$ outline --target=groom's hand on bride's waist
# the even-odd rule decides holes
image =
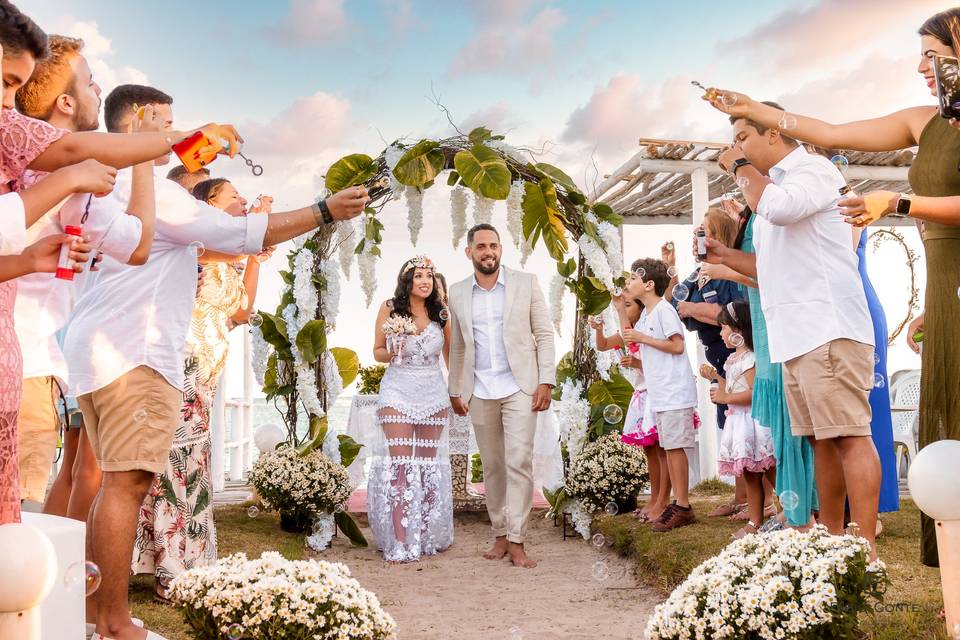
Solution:
[[[552,385],[546,384],[539,384],[533,396],[532,403],[532,411],[537,412],[548,410],[552,400]]]

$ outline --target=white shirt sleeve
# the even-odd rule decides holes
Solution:
[[[89,216],[82,225],[84,235],[89,237],[91,242],[99,251],[122,263],[127,263],[140,242],[142,233],[142,224],[139,218],[126,213],[124,204],[112,193],[104,197],[94,197],[89,194],[76,194],[60,210],[61,223],[64,227],[68,225],[79,225],[89,202]]]
[[[679,335],[683,336],[684,328],[677,313],[670,304],[665,301],[657,305],[657,315],[656,320],[660,325],[664,338],[669,340],[674,335]]]
[[[813,163],[807,163],[791,169],[779,184],[769,183],[764,190],[755,213],[776,226],[787,226],[830,208],[840,198],[836,178],[827,171]]]
[[[25,208],[21,197],[16,193],[0,194],[0,216],[2,216],[2,223],[0,223],[0,255],[18,255],[22,253],[27,243]]]
[[[158,179],[156,187],[157,205],[156,242],[185,246],[198,241],[206,249],[232,255],[251,255],[262,251],[269,215],[232,216],[217,208],[195,199],[177,184],[165,179]]]

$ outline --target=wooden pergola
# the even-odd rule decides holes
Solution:
[[[604,179],[589,196],[591,201],[608,203],[629,225],[692,225],[700,225],[708,207],[718,204],[724,195],[738,190],[733,178],[721,169],[716,160],[728,143],[719,143],[640,138],[640,151]],[[875,189],[909,193],[908,172],[915,154],[913,149],[891,152],[831,151],[830,156],[841,154],[849,160],[843,174],[853,190],[862,194]],[[699,471],[699,478],[717,478],[718,433],[715,410],[709,398],[709,386],[697,375],[701,425],[698,451],[699,463],[691,459],[691,472]],[[687,341],[688,351],[700,365],[706,362],[703,348],[696,339]],[[890,216],[882,220],[885,225],[912,226],[913,220]]]

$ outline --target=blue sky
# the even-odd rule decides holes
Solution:
[[[304,205],[315,193],[328,164],[351,152],[379,153],[385,139],[449,135],[451,127],[429,98],[435,92],[461,128],[483,124],[508,135],[508,143],[546,149],[543,159],[563,168],[586,188],[636,153],[638,136],[724,141],[730,133],[725,119],[701,101],[690,79],[782,102],[792,111],[840,122],[933,102],[915,71],[920,49],[916,29],[926,17],[953,4],[936,0],[835,0],[707,2],[496,0],[470,2],[422,0],[297,0],[269,2],[202,0],[149,3],[112,0],[21,0],[16,3],[49,32],[82,36],[96,77],[106,89],[123,82],[149,83],[174,95],[177,123],[184,128],[214,120],[235,123],[247,140],[247,154],[265,166],[265,176],[255,180],[240,163],[219,159],[211,170],[232,179],[250,200],[260,192],[275,195],[277,209]],[[416,250],[408,242],[403,205],[391,205],[383,214],[387,227],[377,300],[388,297],[397,267],[413,253],[426,251],[455,280],[469,273],[464,257],[450,245],[447,187],[437,186],[425,198],[426,225]],[[356,281],[345,287],[343,314],[370,315],[370,323],[340,324],[332,343],[354,348],[369,362],[373,316],[361,303]],[[681,239],[689,230],[646,227],[627,231],[627,259],[653,253],[664,239]],[[264,266],[258,303],[270,310],[279,298],[278,257]],[[549,258],[536,253],[527,266],[546,288],[554,269]],[[518,266],[511,247],[503,262]]]

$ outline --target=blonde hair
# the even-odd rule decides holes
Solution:
[[[29,80],[17,91],[15,100],[17,109],[23,114],[36,119],[46,120],[52,115],[57,99],[60,95],[67,94],[73,96],[76,78],[70,66],[71,60],[80,53],[84,45],[83,40],[59,35],[51,35],[48,40],[49,55],[36,61],[35,69]]]
[[[735,244],[739,229],[738,223],[729,216],[723,209],[713,207],[708,209],[704,219],[704,227],[708,236],[716,240],[726,246],[732,248]]]

